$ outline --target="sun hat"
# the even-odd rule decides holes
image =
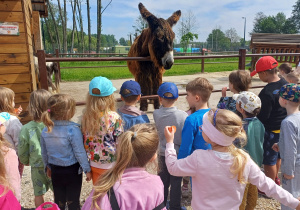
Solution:
[[[111,81],[105,77],[103,77],[99,76],[92,79],[89,85],[89,94],[93,96],[95,96],[102,97],[111,95],[116,89],[113,85]]]
[[[119,92],[122,96],[126,98],[127,97],[134,95],[136,95],[136,96],[141,94],[141,88],[138,82],[131,80],[127,81],[125,81],[122,85],[120,89],[120,92]],[[125,95],[124,90],[129,90],[125,92],[127,93]]]
[[[278,95],[284,99],[294,102],[299,102],[300,90],[300,86],[297,84],[289,83],[291,84],[286,84],[282,86],[279,90],[276,90],[272,93],[276,94],[280,94]]]
[[[11,116],[10,115],[9,113],[5,112],[1,112],[0,115],[0,125],[2,125],[7,121],[9,120]]]
[[[252,114],[255,109],[260,108],[261,108],[261,101],[259,97],[255,94],[252,92],[247,91],[243,91],[238,94],[234,94],[233,97],[233,98],[237,103],[241,105],[241,108],[248,112]]]
[[[164,82],[166,83],[161,84],[157,92],[158,95],[163,98],[170,99],[177,99],[178,97],[178,90],[177,86],[173,83],[169,82]],[[167,93],[171,93],[172,95],[173,96],[169,97],[165,95]]]
[[[255,75],[256,73],[261,72],[268,70],[270,70],[278,66],[278,62],[271,56],[264,56],[260,58],[256,63],[255,70],[250,73],[251,77]]]

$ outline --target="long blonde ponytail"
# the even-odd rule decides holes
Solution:
[[[247,137],[245,131],[243,130],[242,121],[240,117],[233,112],[228,110],[223,109],[219,109],[216,115],[216,128],[227,136],[244,139],[246,141]],[[247,162],[248,155],[242,150],[237,148],[233,145],[229,145],[231,146],[228,146],[228,150],[231,154],[233,157],[233,163],[230,169],[230,170],[234,177],[238,176],[237,177],[239,182],[243,184],[246,183],[243,173]],[[211,114],[209,115],[208,115],[210,122],[213,123],[213,118],[214,114],[212,114]],[[215,109],[211,109],[213,113],[215,112]]]

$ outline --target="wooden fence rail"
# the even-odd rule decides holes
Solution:
[[[61,61],[62,62],[88,61],[130,61],[128,60],[135,61],[150,61],[150,57],[59,57],[61,54],[56,50],[55,57],[46,57],[45,51],[41,50],[38,50],[37,54],[39,66],[41,88],[48,90],[46,62],[58,62],[59,65]],[[198,56],[175,56],[173,60],[196,59],[202,59],[201,64],[201,72],[204,73],[204,60],[211,58],[239,58],[238,67],[239,70],[245,70],[246,57],[251,57],[272,56],[276,57],[281,56],[294,56],[298,58],[297,60],[299,61],[300,53],[278,53],[256,54],[246,54],[246,49],[240,49],[238,54],[222,55],[205,55],[205,51],[202,51],[202,55]],[[151,96],[142,96],[141,100],[146,99],[152,99],[157,97],[157,95],[153,95]],[[81,105],[86,104],[83,102],[77,102],[77,105]],[[213,92],[219,92],[222,90],[216,90]],[[253,87],[254,88],[258,88],[261,86]],[[182,93],[182,95],[186,95],[186,93]]]

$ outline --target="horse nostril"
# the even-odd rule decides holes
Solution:
[[[170,62],[167,61],[164,67],[166,70],[170,69],[172,67],[173,63],[174,62],[168,61]]]

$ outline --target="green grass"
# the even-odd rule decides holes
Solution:
[[[97,68],[65,69],[61,69],[61,77],[63,81],[88,81],[97,76],[103,76],[112,79],[133,78],[127,67],[109,67]],[[221,63],[213,64],[205,63],[205,72],[213,72],[230,71],[238,69],[238,58],[221,58],[216,59],[206,59],[205,62],[223,62],[234,61],[237,63]],[[186,65],[175,65],[169,70],[165,72],[164,76],[168,76],[185,75],[195,74],[201,72],[201,64],[190,64]],[[126,65],[128,64],[124,61],[108,61],[104,62],[60,62],[61,67],[98,66]],[[178,63],[200,63],[202,59],[191,59],[187,60],[175,60],[175,64]],[[247,63],[251,62],[250,61],[249,57],[246,62]]]

